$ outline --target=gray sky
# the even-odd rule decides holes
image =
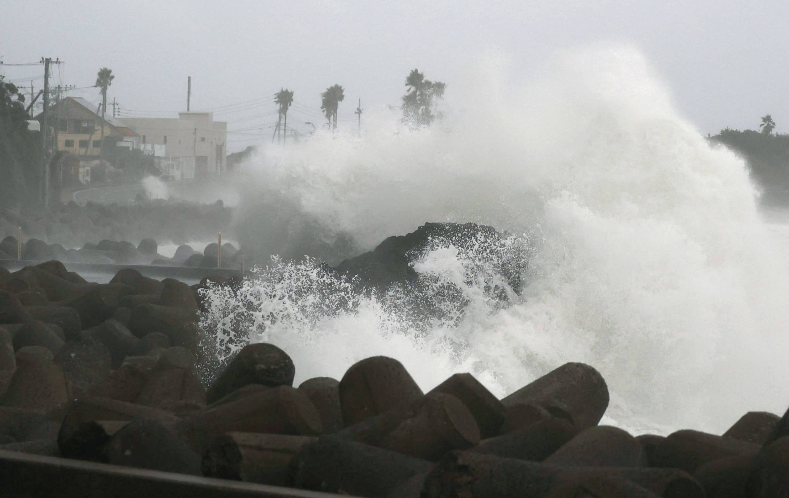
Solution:
[[[317,0],[309,1],[195,0],[67,1],[4,0],[0,20],[0,55],[6,63],[36,62],[44,55],[66,61],[54,75],[65,84],[85,87],[93,84],[99,67],[109,66],[116,76],[109,94],[117,99],[124,115],[168,116],[185,109],[187,75],[193,76],[193,109],[215,108],[215,119],[229,122],[231,151],[255,143],[256,127],[271,125],[276,120],[274,104],[266,101],[282,86],[295,90],[295,104],[288,122],[303,129],[305,120],[320,122],[320,91],[337,82],[345,87],[346,101],[340,106],[340,118],[350,126],[358,97],[364,107],[399,103],[409,69],[419,68],[431,79],[445,81],[450,89],[472,59],[494,50],[508,53],[519,76],[525,78],[556,50],[601,41],[626,41],[638,46],[670,85],[680,110],[704,132],[715,132],[723,128],[757,128],[760,116],[771,112],[781,133],[789,129],[789,44],[789,1],[744,2],[740,0],[635,1],[613,0],[541,0],[492,2],[460,0],[386,1]],[[42,67],[0,67],[7,78],[29,86],[29,76],[42,86]],[[99,102],[98,92],[91,88],[70,93]]]

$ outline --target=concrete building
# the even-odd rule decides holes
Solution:
[[[165,174],[172,175],[174,179],[203,178],[214,175],[222,175],[226,169],[227,141],[227,123],[214,121],[212,112],[180,112],[178,118],[125,118],[118,120],[138,135],[141,149],[159,158]]]

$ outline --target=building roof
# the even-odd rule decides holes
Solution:
[[[102,118],[98,111],[99,111],[98,107],[84,98],[80,97],[67,97],[61,101],[61,105],[70,102],[77,104],[97,116],[100,120]],[[132,130],[125,124],[119,120],[110,116],[105,115],[104,120],[118,131],[121,136],[138,136],[138,134]],[[34,117],[38,120],[42,118],[43,112]]]

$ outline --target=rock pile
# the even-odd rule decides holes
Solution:
[[[218,243],[208,244],[202,254],[185,244],[178,247],[172,259],[158,254],[158,243],[152,238],[143,238],[137,246],[127,241],[101,240],[98,244],[86,243],[79,249],[65,249],[61,244],[50,244],[35,238],[23,242],[21,256],[24,261],[42,261],[55,260],[70,263],[179,266],[202,268],[216,268],[218,264]],[[240,266],[240,251],[230,243],[223,243],[222,248],[222,268],[234,268]],[[0,260],[16,260],[18,256],[18,239],[13,236],[6,236],[0,243]]]
[[[188,241],[193,240],[213,240],[219,232],[227,233],[232,223],[233,209],[225,206],[220,202],[212,204],[202,204],[182,202],[155,201],[135,206],[104,205],[91,203],[81,206],[73,202],[59,206],[56,212],[46,214],[37,210],[0,208],[0,237],[6,235],[16,235],[18,228],[22,228],[24,237],[55,241],[70,247],[78,247],[87,241],[114,240],[129,240],[138,241],[148,237],[160,240]],[[15,247],[12,255],[16,255]]]
[[[55,261],[0,276],[0,449],[186,474],[367,497],[736,497],[780,497],[789,493],[789,415],[749,412],[722,436],[684,429],[666,437],[651,435],[635,437],[618,428],[598,425],[609,404],[607,383],[591,365],[567,363],[500,400],[468,373],[455,374],[425,394],[397,359],[373,356],[351,366],[341,379],[314,378],[293,386],[297,365],[275,344],[254,344],[243,347],[206,388],[196,368],[200,354],[196,317],[201,303],[196,289],[174,280],[156,281],[131,270],[120,271],[109,285],[88,284]]]

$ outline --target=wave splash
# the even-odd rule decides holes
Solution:
[[[431,299],[450,308],[436,320],[415,320],[413,300],[407,289],[384,296],[359,292],[352,282],[339,280],[314,260],[297,262],[275,259],[234,296],[216,287],[206,295],[212,307],[203,320],[231,350],[248,341],[268,340],[293,356],[299,380],[318,375],[340,377],[353,362],[379,353],[399,359],[426,390],[456,371],[470,371],[500,397],[567,361],[584,361],[602,372],[612,394],[609,419],[639,432],[684,427],[720,431],[750,409],[783,412],[789,397],[785,351],[789,350],[789,272],[758,212],[758,196],[743,162],[728,150],[714,147],[675,110],[668,91],[638,52],[628,47],[602,46],[559,54],[535,82],[510,83],[505,65],[495,60],[448,89],[443,122],[426,130],[407,130],[390,112],[370,113],[365,137],[323,134],[287,147],[268,146],[246,166],[257,179],[242,192],[239,226],[270,244],[264,250],[287,257],[309,253],[330,261],[339,240],[346,254],[370,249],[386,236],[410,232],[425,222],[477,222],[514,233],[527,249],[522,288],[504,303],[490,294],[490,278],[467,278],[474,268],[496,262],[489,255],[464,253],[455,246],[440,242],[411,261],[433,292],[416,300]],[[271,201],[287,198],[284,214],[272,214]]]

